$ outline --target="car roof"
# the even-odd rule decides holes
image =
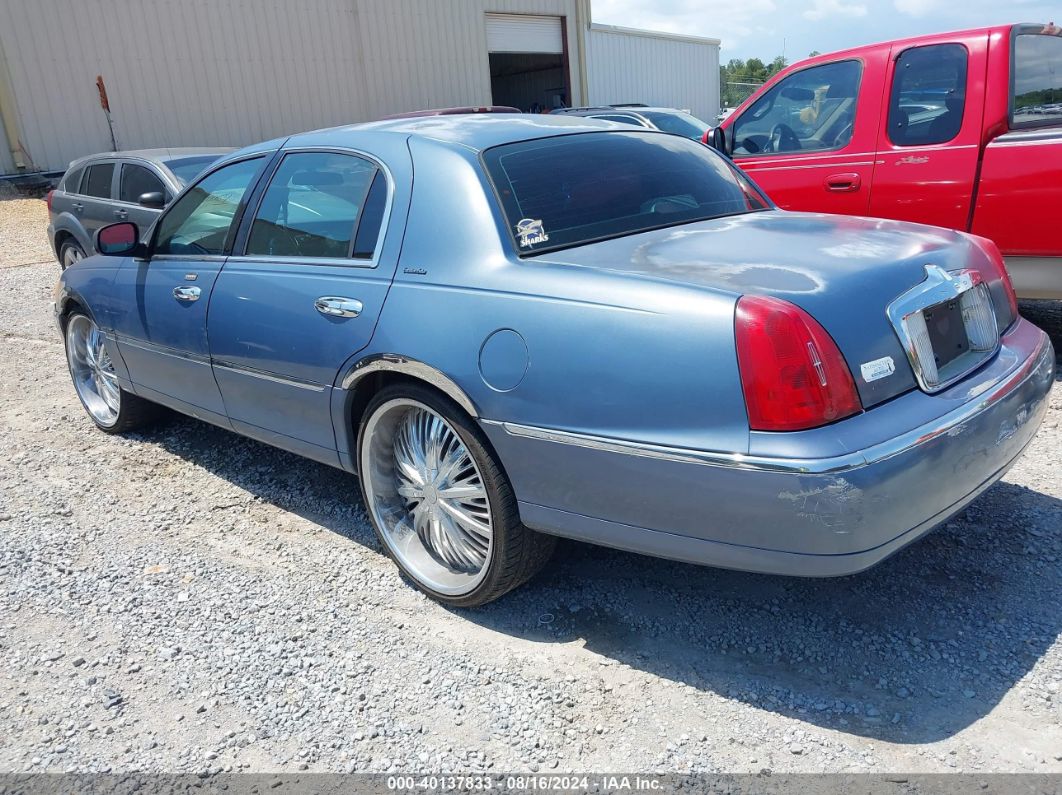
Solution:
[[[218,158],[236,150],[232,147],[175,147],[171,148],[153,148],[147,149],[125,150],[114,152],[104,152],[81,157],[71,163],[71,167],[93,160],[122,159],[132,158],[152,161],[158,163],[189,157],[204,156],[211,156]]]
[[[362,144],[377,136],[417,137],[460,146],[475,151],[480,151],[502,144],[561,135],[614,130],[630,131],[629,125],[601,120],[550,114],[481,114],[445,115],[376,121],[308,132],[293,136],[278,144],[288,148],[302,146],[349,146],[353,143]],[[241,151],[234,156],[262,150],[265,145],[260,144]]]

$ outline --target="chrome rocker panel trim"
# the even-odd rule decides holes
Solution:
[[[938,418],[891,439],[860,451],[834,457],[805,459],[761,456],[722,452],[685,449],[621,439],[603,437],[493,420],[481,420],[485,423],[501,427],[511,436],[534,439],[604,451],[669,461],[719,467],[798,474],[830,474],[861,468],[901,454],[949,432],[987,410],[1006,397],[1023,382],[1040,374],[1042,370],[1053,366],[1052,351],[1047,337],[1043,336],[1035,353],[1008,375],[993,385],[976,399]]]

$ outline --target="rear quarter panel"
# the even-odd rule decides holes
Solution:
[[[474,154],[422,139],[410,139],[416,177],[405,240],[397,274],[367,356],[393,352],[414,358],[441,370],[462,388],[485,419],[711,450],[746,451],[748,432],[733,343],[734,297],[586,268],[524,262],[516,256],[496,202]]]

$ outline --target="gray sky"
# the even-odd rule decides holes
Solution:
[[[720,38],[722,42],[721,59],[759,57],[767,62],[784,50],[791,63],[806,57],[813,50],[828,52],[868,43],[922,34],[1012,22],[1062,22],[1062,3],[1023,0],[592,0],[592,14],[594,22]]]

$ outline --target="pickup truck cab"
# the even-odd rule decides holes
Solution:
[[[785,69],[756,92],[722,123],[714,141],[783,208],[914,221],[964,231],[992,239],[1003,253],[1019,297],[1062,299],[1062,234],[1057,227],[1062,200],[1062,28],[1050,23],[1009,25],[887,42],[814,57]]]

